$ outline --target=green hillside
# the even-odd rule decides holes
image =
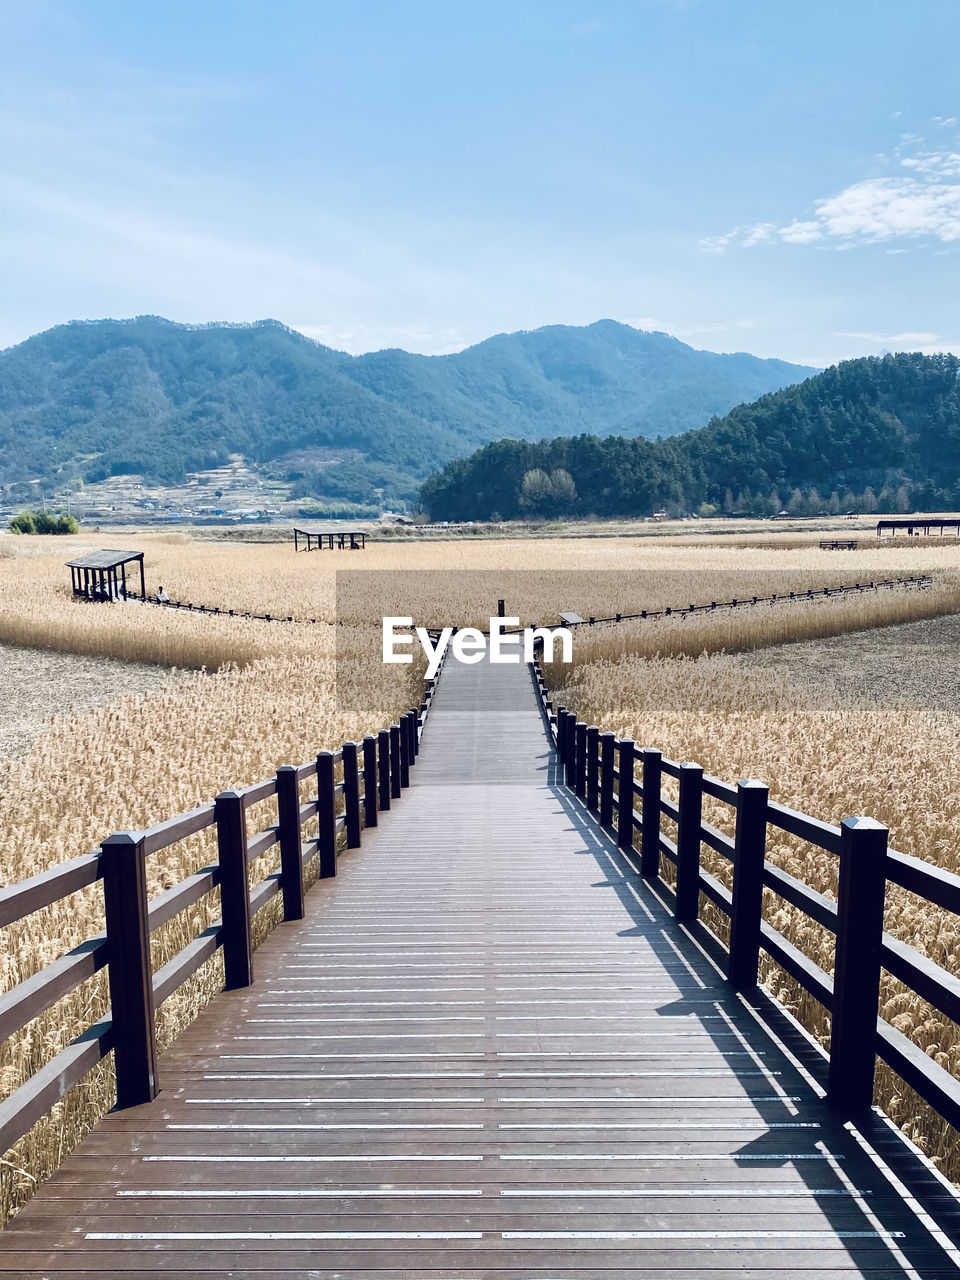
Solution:
[[[918,507],[935,510],[960,506],[960,360],[951,355],[900,354],[843,362],[806,381],[737,408],[700,429],[661,442],[590,435],[532,443],[502,439],[432,475],[422,488],[422,504],[434,519],[507,518],[525,514],[642,515],[661,509],[692,511],[706,503],[720,510],[773,514],[782,504],[804,515],[852,506],[883,511]]]
[[[78,322],[54,328],[0,354],[0,484],[31,478],[96,480],[112,474],[141,473],[160,482],[177,482],[188,471],[221,465],[234,453],[296,481],[300,492],[364,500],[378,484],[390,494],[413,497],[418,483],[437,465],[506,434],[533,439],[589,432],[666,437],[706,422],[713,415],[811,372],[779,361],[696,351],[675,339],[605,320],[584,328],[560,326],[495,337],[454,355],[425,357],[394,349],[356,357],[328,349],[272,320],[246,325],[182,326],[153,316],[127,321]],[[328,467],[331,450],[348,457],[348,466]]]

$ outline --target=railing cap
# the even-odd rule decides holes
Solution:
[[[144,833],[137,831],[128,830],[120,832],[114,833],[101,842],[101,847],[108,845],[112,847],[123,846],[132,846],[141,843],[144,838]]]
[[[868,831],[889,833],[888,827],[872,818],[864,816],[856,816],[843,819],[841,823],[841,828],[851,832],[856,831]]]

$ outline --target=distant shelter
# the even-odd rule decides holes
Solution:
[[[345,530],[333,528],[319,529],[307,529],[294,527],[295,551],[311,551],[315,549],[364,549],[366,534],[363,530]]]
[[[67,565],[71,570],[73,596],[90,601],[124,600],[128,597],[127,578],[127,565],[139,565],[140,598],[145,599],[144,553],[124,550],[100,550],[71,561]]]
[[[886,534],[893,537],[900,535],[913,536],[949,536],[960,537],[960,517],[919,516],[878,520],[876,537],[881,538]]]

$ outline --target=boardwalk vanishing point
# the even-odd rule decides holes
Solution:
[[[256,1280],[593,1280],[857,1276],[933,1280],[958,1276],[960,1215],[953,1191],[878,1112],[844,1124],[823,1105],[823,1055],[768,998],[738,995],[574,797],[561,786],[527,667],[451,664],[439,685],[412,785],[381,825],[310,894],[307,919],[278,927],[256,953],[254,986],[221,994],[161,1058],[162,1091],[154,1102],[106,1116],[0,1236],[0,1276],[116,1280],[159,1275]]]

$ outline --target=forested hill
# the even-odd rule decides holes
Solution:
[[[714,414],[803,377],[811,370],[778,361],[697,351],[675,339],[605,320],[583,328],[560,326],[495,337],[454,355],[426,357],[394,349],[357,357],[331,350],[272,320],[248,325],[182,326],[153,316],[129,321],[76,322],[49,330],[0,353],[0,483],[40,476],[94,480],[110,474],[140,472],[160,481],[179,481],[185,471],[220,465],[234,452],[255,464],[281,459],[291,450],[354,450],[351,471],[360,487],[380,470],[409,480],[410,490],[438,464],[506,434],[534,439],[583,432],[668,436],[706,422]]]
[[[781,505],[803,515],[855,506],[865,510],[944,509],[960,507],[960,360],[951,355],[900,354],[846,361],[804,382],[740,407],[697,430],[660,442],[590,435],[539,442],[498,441],[432,475],[422,488],[421,502],[433,519],[477,519],[540,514],[644,515],[659,510],[694,512],[703,504],[723,510],[772,515]]]

